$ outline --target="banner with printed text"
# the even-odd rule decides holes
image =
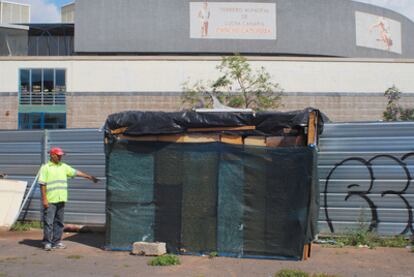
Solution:
[[[190,2],[190,38],[201,39],[239,39],[262,40],[276,40],[276,3],[232,2]]]

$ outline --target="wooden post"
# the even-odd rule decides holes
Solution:
[[[308,129],[307,144],[307,145],[314,144],[316,145],[317,141],[317,118],[316,111],[312,111],[309,115]]]
[[[310,255],[309,254],[310,244],[305,244],[304,247],[302,260],[306,260],[308,259]]]
[[[309,115],[308,129],[307,144],[308,145],[314,144],[315,146],[317,143],[317,137],[318,133],[317,130],[317,120],[318,120],[316,111],[312,111]],[[311,255],[311,250],[312,246],[311,243],[309,243],[304,245],[303,258],[303,260],[307,260]]]

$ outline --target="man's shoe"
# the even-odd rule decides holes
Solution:
[[[44,250],[47,251],[51,251],[52,249],[52,245],[50,243],[46,243],[44,246]]]
[[[53,249],[64,249],[67,247],[62,243],[60,242],[52,246]]]

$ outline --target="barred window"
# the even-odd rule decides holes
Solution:
[[[66,71],[63,69],[46,68],[42,69],[20,69],[19,100],[20,105],[65,105],[66,79]]]

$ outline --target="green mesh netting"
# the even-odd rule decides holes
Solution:
[[[318,216],[318,185],[316,173],[316,150],[307,147],[273,148],[231,145],[215,143],[182,144],[154,142],[118,141],[107,146],[107,227],[106,246],[110,249],[129,249],[134,241],[162,241],[167,243],[168,252],[195,253],[203,253],[216,251],[223,255],[301,258],[304,244],[310,242],[317,232],[316,223]]]

